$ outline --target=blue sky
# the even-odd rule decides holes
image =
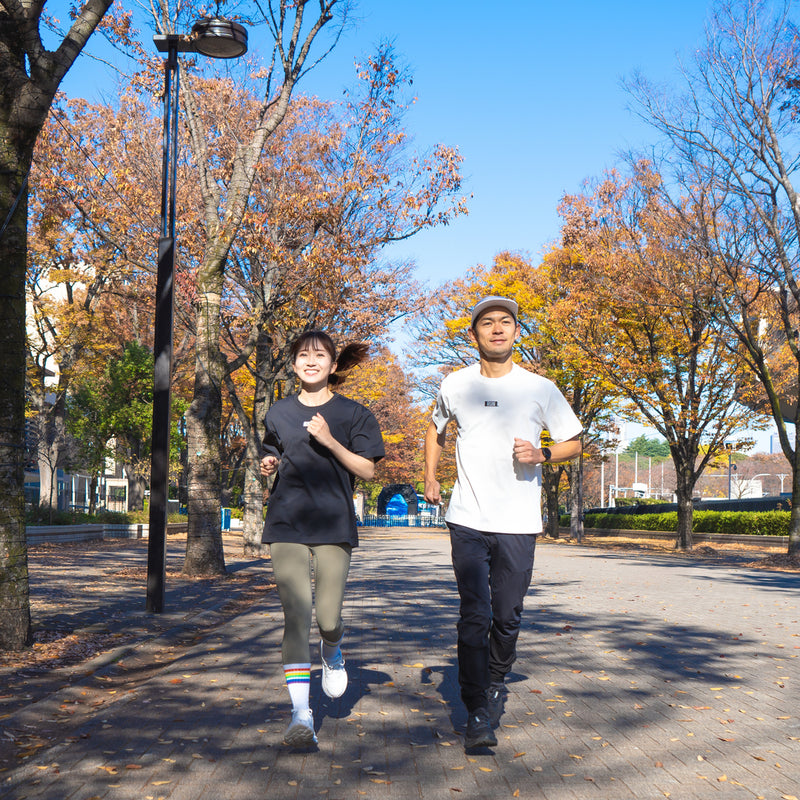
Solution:
[[[418,278],[432,286],[460,277],[476,263],[489,264],[502,249],[524,251],[536,259],[559,234],[557,204],[564,194],[580,191],[583,182],[618,164],[620,152],[645,148],[656,142],[655,133],[627,109],[628,98],[620,82],[638,69],[654,82],[676,81],[678,60],[689,61],[704,39],[704,22],[712,4],[706,0],[673,0],[669,3],[643,3],[638,0],[577,0],[561,4],[536,0],[508,0],[502,4],[473,0],[359,0],[354,20],[335,50],[298,86],[300,91],[336,100],[355,79],[354,65],[388,39],[411,71],[416,102],[406,119],[417,150],[426,151],[439,142],[458,147],[463,157],[464,193],[472,196],[469,215],[388,249],[387,257],[414,260]],[[62,87],[69,94],[94,98],[114,82],[96,63],[83,56]],[[251,51],[257,49],[261,31],[250,31]],[[760,434],[758,449],[768,450],[768,435]]]
[[[391,2],[361,2],[359,22],[308,84],[315,92],[336,91],[352,70],[353,59],[388,38],[412,69],[417,102],[407,121],[421,150],[439,142],[458,146],[464,157],[465,193],[473,195],[469,214],[447,228],[431,230],[396,248],[396,253],[415,258],[420,278],[435,283],[459,277],[471,265],[490,262],[496,253],[505,249],[526,251],[535,257],[558,235],[557,203],[564,194],[580,190],[582,181],[616,164],[619,151],[652,143],[655,134],[626,109],[627,97],[620,80],[638,69],[658,81],[673,76],[678,52],[688,58],[702,39],[707,3],[702,0],[679,0],[662,4],[617,0],[558,3],[521,0],[502,3],[409,0]]]

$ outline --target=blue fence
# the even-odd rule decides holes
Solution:
[[[433,517],[429,515],[366,515],[362,524],[365,527],[411,527],[434,528],[446,528],[443,517]]]

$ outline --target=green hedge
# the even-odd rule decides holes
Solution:
[[[92,524],[149,524],[149,514],[148,510],[124,513],[103,510],[94,515],[86,513],[73,511],[50,511],[37,506],[26,511],[26,524],[33,526]],[[175,513],[168,515],[168,523],[174,523],[186,522],[187,516]]]
[[[663,504],[665,500],[656,498],[639,498],[635,497],[629,498],[624,498],[620,497],[615,499],[615,503],[617,507],[642,506]]]
[[[741,512],[697,510],[693,516],[693,532],[732,534],[739,535],[789,535],[790,511]],[[622,514],[604,513],[586,514],[584,522],[586,528],[658,531],[675,532],[677,528],[677,512],[665,512],[657,514]],[[562,526],[570,526],[570,517],[565,515],[559,520]]]

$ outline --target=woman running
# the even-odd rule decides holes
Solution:
[[[309,699],[311,657],[309,644],[312,610],[311,560],[314,578],[313,597],[320,638],[323,692],[333,699],[342,696],[348,683],[341,647],[344,630],[341,613],[352,548],[358,545],[353,493],[355,477],[369,481],[374,475],[376,461],[385,456],[381,430],[369,409],[330,390],[343,380],[341,374],[365,359],[369,347],[362,343],[347,345],[338,356],[332,338],[322,331],[309,331],[300,336],[291,347],[292,365],[301,385],[299,393],[273,403],[265,418],[264,455],[261,462],[261,475],[277,474],[270,498],[262,542],[269,543],[273,570],[284,615],[282,661],[292,704],[292,719],[284,735],[284,743],[294,747],[307,747],[317,742]]]

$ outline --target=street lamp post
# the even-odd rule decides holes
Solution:
[[[247,31],[237,23],[215,17],[202,19],[195,23],[190,35],[172,34],[153,36],[158,51],[168,54],[164,62],[164,107],[160,238],[158,242],[158,255],[154,334],[154,380],[147,581],[146,610],[155,613],[163,613],[165,589],[167,502],[168,489],[173,326],[174,277],[176,256],[175,211],[179,93],[178,52],[195,52],[214,58],[236,58],[247,51]]]

